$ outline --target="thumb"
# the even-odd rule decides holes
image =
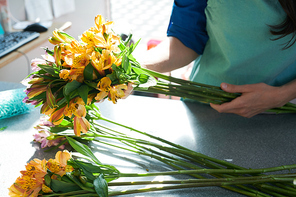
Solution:
[[[236,85],[225,83],[221,83],[221,85],[220,85],[222,90],[226,91],[224,92],[235,93],[240,93],[247,92],[249,88],[248,85]]]

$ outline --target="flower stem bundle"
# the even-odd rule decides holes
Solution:
[[[63,125],[55,126],[49,126],[48,130],[55,134],[50,138],[53,140],[63,138],[77,151],[82,154],[90,160],[94,161],[96,165],[101,165],[100,161],[96,158],[89,147],[80,142],[92,141],[92,146],[104,148],[113,153],[126,152],[148,158],[167,166],[172,170],[169,171],[152,172],[138,173],[126,173],[116,170],[111,173],[103,173],[104,178],[108,184],[109,192],[108,196],[145,192],[173,189],[195,187],[204,187],[217,186],[248,196],[271,196],[290,195],[294,194],[296,190],[292,184],[296,174],[291,171],[296,168],[296,165],[277,166],[277,167],[257,169],[249,169],[196,152],[166,140],[105,118],[100,113],[94,104],[87,107],[87,117],[91,127],[89,132],[78,137],[72,134],[73,125],[65,120],[63,121]],[[134,179],[148,176],[175,176],[178,180],[166,180],[162,182],[154,182]],[[123,189],[118,191],[112,190],[113,186],[128,187],[128,189]],[[141,185],[151,185],[151,187],[143,189],[137,188]],[[116,129],[109,126],[105,126],[104,122],[120,128]],[[280,175],[279,171],[288,171]],[[161,184],[161,187],[156,187],[156,184]],[[121,177],[126,179],[120,182]],[[182,174],[182,178],[177,178]],[[135,132],[135,135],[129,131]],[[108,169],[117,169],[112,167]],[[131,181],[126,180],[131,178]]]
[[[135,87],[134,90],[151,93],[161,94],[173,96],[181,97],[185,99],[189,99],[204,103],[223,104],[221,103],[229,102],[234,99],[240,96],[240,93],[230,93],[223,91],[220,87],[204,84],[172,77],[173,76],[168,76],[154,71],[142,68],[144,71],[157,78],[158,80],[156,85],[145,88],[139,87]],[[288,102],[288,103],[281,107],[271,109],[267,110],[268,112],[281,113],[296,113],[296,104]]]

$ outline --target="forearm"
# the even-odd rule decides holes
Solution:
[[[280,87],[280,94],[277,96],[282,97],[283,103],[286,103],[296,98],[296,79]]]
[[[151,49],[144,54],[142,56],[139,61],[141,65],[142,66],[155,71],[160,72],[168,72],[182,67],[187,65],[198,57],[198,55],[196,52],[182,44],[183,43],[176,38],[174,37],[168,37],[157,46],[156,47]]]

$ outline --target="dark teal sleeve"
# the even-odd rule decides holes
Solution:
[[[177,38],[186,46],[192,49],[200,55],[203,54],[204,49],[205,45],[208,40],[208,35],[206,29],[206,22],[205,9],[207,5],[207,0],[175,0],[172,11],[170,21],[167,32],[167,36],[172,36]]]

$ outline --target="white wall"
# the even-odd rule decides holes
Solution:
[[[72,22],[72,26],[65,31],[76,38],[84,32],[87,29],[92,26],[94,26],[94,17],[99,14],[100,14],[107,18],[108,13],[107,8],[108,7],[106,2],[110,2],[107,0],[75,0],[76,11],[60,17],[54,20],[63,22],[70,21]],[[37,47],[33,50],[27,53],[26,56],[21,57],[1,68],[0,69],[0,81],[16,82],[18,83],[28,75],[28,62],[26,57],[30,60],[36,58],[40,58],[44,51],[40,47],[47,47],[52,48],[52,46],[49,42],[45,42],[45,43]],[[24,4],[19,0],[8,0],[9,5],[10,9],[13,14],[19,11]],[[22,20],[23,15],[21,12],[20,15],[16,15],[15,17],[21,17],[17,20]]]

